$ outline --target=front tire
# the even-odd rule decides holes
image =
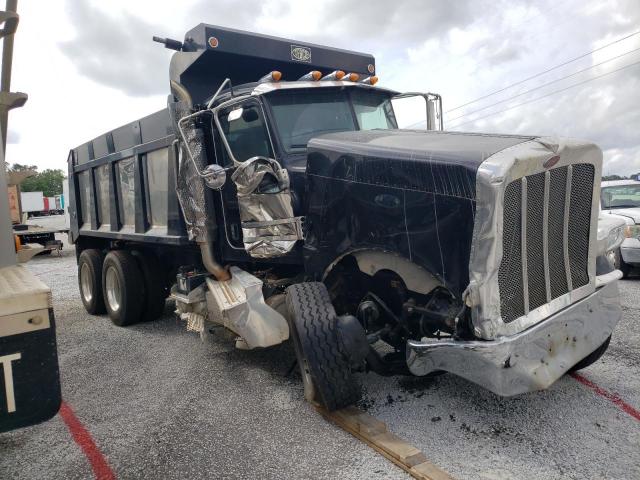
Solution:
[[[103,294],[107,311],[113,323],[119,326],[125,326],[133,324],[140,320],[144,303],[144,296],[143,275],[135,259],[128,251],[111,251],[105,258],[102,270],[102,278]]]
[[[309,282],[292,285],[286,289],[286,301],[291,337],[305,387],[305,398],[310,401],[317,401],[330,411],[346,407],[358,401],[361,396],[360,387],[350,368],[348,358],[341,343],[336,325],[337,317],[326,288],[321,282]]]
[[[81,252],[78,261],[78,280],[81,299],[86,310],[90,314],[95,315],[105,313],[105,306],[103,297],[102,278],[102,273],[103,255],[98,249],[86,249]]]

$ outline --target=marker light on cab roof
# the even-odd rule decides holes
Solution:
[[[298,80],[301,81],[318,81],[322,77],[322,73],[320,71],[314,70],[313,70],[299,78]]]
[[[281,72],[273,70],[258,80],[258,83],[265,83],[276,82],[280,81],[280,80],[282,76]]]
[[[345,72],[341,70],[337,70],[328,74],[321,78],[322,81],[329,81],[340,80],[345,76]]]
[[[360,83],[362,83],[371,85],[375,85],[378,81],[379,80],[377,76],[369,76],[360,81]]]

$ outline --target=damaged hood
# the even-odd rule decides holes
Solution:
[[[323,259],[329,263],[342,254],[359,249],[385,250],[397,253],[425,268],[460,297],[469,282],[469,262],[476,206],[476,177],[480,164],[496,153],[537,137],[523,136],[405,130],[372,130],[329,134],[313,138],[308,145],[307,177],[309,185],[308,214],[310,234],[306,243],[309,252],[325,251]],[[309,261],[319,261],[310,257]]]
[[[307,174],[323,175],[366,183],[423,191],[430,193],[475,199],[475,175],[481,163],[489,157],[501,150],[535,138],[530,136],[501,135],[413,130],[370,130],[329,134],[314,138],[308,143],[309,160],[307,168]],[[322,158],[321,152],[328,153]]]

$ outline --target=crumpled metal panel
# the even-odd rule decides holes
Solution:
[[[415,375],[421,376],[436,371],[447,371],[472,381],[504,397],[547,388],[568,371],[571,367],[602,345],[612,333],[621,316],[617,280],[622,275],[618,270],[598,277],[601,287],[593,293],[527,330],[508,336],[502,336],[490,341],[481,340],[465,341],[448,339],[415,341],[409,341],[407,347],[407,362],[409,370]]]
[[[241,337],[236,343],[236,347],[243,349],[263,348],[279,344],[289,338],[289,328],[286,320],[282,315],[265,303],[262,291],[262,281],[249,273],[236,267],[230,267],[231,279],[224,281],[217,281],[211,278],[207,278],[206,282],[208,290],[206,294],[208,313],[208,321],[222,325]]]
[[[189,239],[200,243],[212,240],[211,232],[215,230],[215,215],[207,213],[207,202],[205,194],[205,185],[189,156],[185,143],[181,141],[179,153],[179,168],[176,191],[187,229]],[[184,123],[183,128],[187,142],[191,151],[195,162],[199,170],[203,170],[207,164],[204,143],[204,134],[202,130],[196,127],[193,119]],[[177,121],[190,113],[190,109],[181,103],[169,103],[169,109],[177,136],[178,136]]]
[[[245,249],[253,258],[269,258],[283,255],[291,251],[298,240],[303,238],[301,223],[301,217],[294,217],[291,201],[290,186],[288,174],[275,160],[262,157],[254,157],[239,165],[231,177],[236,186]]]

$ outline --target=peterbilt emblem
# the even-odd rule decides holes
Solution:
[[[291,59],[297,61],[301,62],[310,63],[311,61],[311,52],[310,48],[301,46],[291,45]]]
[[[543,163],[543,167],[548,169],[552,167],[558,163],[560,159],[560,157],[559,155],[555,155],[547,160]]]

